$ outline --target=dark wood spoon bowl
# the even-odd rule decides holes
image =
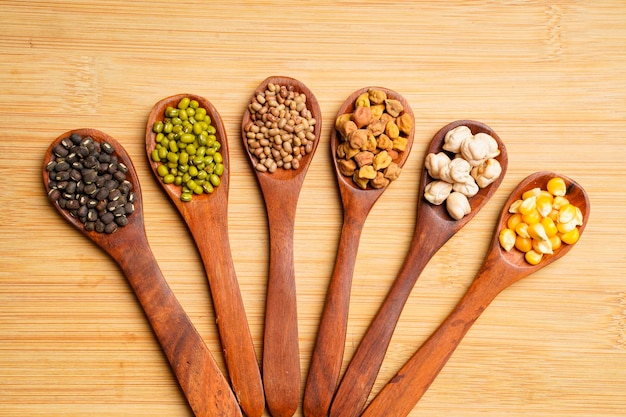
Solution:
[[[583,225],[578,227],[581,236],[588,222],[590,211],[589,199],[583,187],[568,177],[550,172],[537,172],[524,179],[513,191],[504,206],[497,222],[492,241],[484,262],[470,287],[455,308],[439,327],[405,364],[373,400],[362,415],[369,417],[395,416],[400,417],[408,415],[439,373],[473,324],[500,292],[521,279],[547,266],[566,255],[575,245],[564,244],[551,255],[545,255],[538,265],[530,265],[525,261],[523,253],[515,249],[508,252],[501,247],[499,240],[499,232],[506,227],[507,220],[511,215],[508,210],[512,203],[520,198],[524,191],[537,187],[545,189],[548,181],[554,177],[561,177],[566,181],[567,189],[566,198],[574,205],[580,208],[583,216]]]
[[[343,209],[343,222],[335,265],[327,292],[325,305],[320,322],[315,347],[312,355],[304,393],[303,412],[306,417],[321,417],[327,415],[337,385],[342,364],[347,328],[348,314],[352,280],[361,233],[369,212],[383,193],[392,183],[383,188],[376,189],[371,187],[363,189],[356,185],[350,177],[343,176],[339,169],[337,158],[337,148],[342,140],[338,131],[334,128],[331,133],[330,142],[333,163],[340,192]],[[404,108],[403,113],[409,114],[414,123],[408,137],[407,149],[400,154],[396,163],[402,168],[410,153],[413,143],[415,128],[414,114],[409,104],[403,96],[392,90],[380,87],[365,87],[354,92],[345,101],[338,111],[337,117],[354,111],[357,97],[371,89],[381,90],[385,92],[388,98],[400,101]]]
[[[378,374],[398,320],[412,290],[422,271],[433,256],[451,237],[468,223],[490,199],[496,191],[504,178],[508,163],[508,155],[504,144],[495,131],[483,123],[470,120],[459,120],[446,125],[435,134],[424,155],[441,152],[447,131],[462,125],[468,126],[473,134],[486,133],[490,135],[497,141],[500,153],[496,158],[502,167],[502,173],[496,180],[469,199],[471,212],[460,220],[452,219],[444,205],[432,205],[423,196],[426,185],[433,180],[428,174],[427,169],[422,169],[418,191],[420,196],[417,209],[417,219],[413,238],[401,269],[385,299],[362,339],[350,362],[337,391],[330,413],[330,417],[354,417],[360,414]]]
[[[260,417],[265,407],[264,395],[260,371],[250,332],[230,249],[228,229],[228,210],[229,176],[230,169],[228,140],[222,120],[216,108],[206,99],[200,96],[191,94],[180,94],[162,99],[154,105],[149,115],[145,132],[145,140],[147,157],[156,179],[170,198],[187,224],[201,256],[210,286],[217,324],[226,364],[233,389],[244,412],[249,417]],[[196,101],[205,109],[216,129],[216,136],[221,145],[219,150],[223,157],[224,169],[220,185],[214,188],[214,193],[195,195],[190,202],[181,201],[182,187],[172,184],[165,184],[157,173],[158,163],[151,160],[151,153],[156,148],[155,134],[152,129],[153,123],[163,120],[165,109],[169,106],[175,107],[184,96]]]
[[[90,129],[79,129],[66,132],[53,141],[46,153],[43,170],[43,181],[46,192],[50,194],[49,175],[46,166],[53,157],[53,148],[74,133],[84,137],[88,136],[101,143],[106,142],[112,146],[120,161],[128,168],[127,179],[132,185],[135,196],[134,212],[128,216],[128,224],[111,234],[99,233],[95,231],[86,231],[79,219],[72,216],[55,202],[53,204],[62,217],[111,256],[124,272],[146,315],[178,381],[195,415],[208,417],[221,416],[241,416],[241,411],[227,381],[222,374],[201,337],[166,282],[150,248],[145,232],[141,191],[137,174],[130,158],[122,146],[114,139],[101,131]]]
[[[280,76],[266,78],[255,90],[252,97],[265,91],[269,83],[287,86],[293,86],[295,91],[306,94],[308,107],[316,121],[313,131],[315,138],[311,152],[301,158],[299,169],[279,169],[272,173],[256,170],[257,159],[249,153],[245,127],[251,122],[251,115],[247,106],[242,119],[242,132],[243,146],[247,153],[263,194],[268,218],[270,249],[270,259],[266,306],[263,357],[263,379],[267,405],[273,417],[291,417],[295,412],[299,404],[300,392],[300,366],[293,245],[295,218],[298,197],[307,171],[318,145],[322,127],[321,112],[318,102],[313,93],[301,82],[292,78]]]

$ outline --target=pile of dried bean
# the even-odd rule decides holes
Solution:
[[[315,139],[314,131],[316,120],[312,115],[306,104],[307,96],[294,90],[293,86],[285,86],[269,83],[265,91],[255,95],[248,106],[251,118],[250,122],[244,127],[249,151],[257,160],[255,167],[258,171],[273,173],[279,168],[288,169],[299,169],[302,157],[312,152]]]
[[[386,93],[381,90],[371,89],[356,98],[354,111],[340,116],[335,120],[335,127],[340,134],[342,139],[336,150],[338,159],[338,167],[342,175],[351,177],[356,185],[363,189],[370,187],[379,189],[388,186],[390,182],[399,177],[401,169],[397,162],[407,146],[410,133],[413,127],[413,120],[410,114],[405,112],[402,103],[397,100],[388,98]]]
[[[60,141],[52,150],[53,158],[46,166],[49,177],[49,198],[61,208],[68,211],[82,222],[86,231],[95,231],[101,233],[111,233],[128,224],[128,216],[133,213],[135,197],[132,184],[126,179],[127,167],[119,161],[112,146],[106,142],[99,143],[89,136],[83,137],[75,133]]]

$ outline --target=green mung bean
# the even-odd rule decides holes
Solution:
[[[191,201],[194,194],[211,193],[221,182],[220,176],[224,174],[223,155],[219,152],[221,145],[216,136],[217,129],[211,123],[211,118],[197,100],[192,100],[188,97],[184,97],[174,106],[169,106],[165,109],[162,120],[156,121],[153,125],[152,129],[155,134],[156,147],[151,154],[152,161],[158,164],[157,171],[164,183],[182,186],[181,201]]]

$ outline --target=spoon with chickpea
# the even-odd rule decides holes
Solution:
[[[335,265],[327,292],[325,304],[320,321],[315,347],[313,351],[304,392],[303,409],[305,417],[321,417],[327,415],[337,384],[342,364],[346,336],[351,286],[360,238],[364,224],[371,209],[391,183],[391,179],[396,179],[409,156],[414,136],[414,115],[407,101],[397,92],[382,87],[366,87],[356,91],[348,97],[338,111],[334,129],[331,133],[330,146],[343,208],[343,221]],[[363,178],[359,177],[358,165],[363,166]],[[368,149],[357,156],[358,149]],[[387,121],[393,125],[386,129]],[[387,112],[386,99],[389,103]]]
[[[199,251],[207,275],[225,362],[232,386],[243,411],[248,417],[260,417],[265,407],[264,395],[260,371],[230,250],[228,228],[229,157],[227,136],[220,116],[216,108],[205,98],[190,94],[180,94],[162,99],[154,105],[149,115],[145,132],[146,153],[153,173],[186,222]]]
[[[330,410],[330,417],[354,417],[360,414],[366,402],[381,366],[398,320],[413,288],[421,273],[435,253],[457,232],[467,224],[489,200],[498,188],[506,171],[508,159],[506,148],[496,133],[484,123],[468,120],[459,120],[446,125],[435,134],[427,148],[425,161],[433,154],[441,154],[446,140],[446,134],[454,129],[464,126],[467,132],[473,138],[481,134],[486,134],[492,137],[491,142],[497,146],[498,154],[494,157],[501,169],[500,175],[489,184],[477,190],[476,194],[466,200],[466,210],[461,210],[461,216],[452,217],[451,205],[447,202],[438,205],[429,203],[424,196],[428,186],[435,181],[424,168],[421,174],[415,231],[405,260],[393,284],[355,352],[341,380]],[[450,196],[459,195],[453,192]]]
[[[568,253],[581,235],[588,221],[590,210],[590,203],[586,192],[579,184],[564,176],[549,172],[537,172],[524,179],[513,191],[505,204],[496,226],[494,235],[485,260],[470,287],[454,309],[438,328],[414,354],[371,402],[362,415],[367,417],[392,415],[399,417],[408,415],[442,369],[472,325],[500,292],[521,279],[556,261]],[[537,202],[543,197],[554,201],[553,205],[561,208],[550,210],[549,205],[541,222],[525,223],[527,217],[535,217],[533,208],[526,206],[527,212],[522,220],[510,211],[524,213],[524,208],[515,208],[521,200],[532,205],[533,195],[538,189],[545,190],[535,197]],[[533,239],[532,249],[524,248],[524,243],[514,244],[509,237],[515,229],[521,240]],[[549,250],[541,245],[550,241]],[[542,209],[538,203],[537,210],[541,213]],[[552,198],[544,192],[554,193]],[[542,227],[532,227],[538,224]],[[530,238],[520,237],[526,235]]]
[[[293,243],[297,202],[304,179],[318,145],[321,131],[321,111],[315,95],[301,82],[290,77],[274,76],[266,79],[256,88],[242,118],[242,140],[261,189],[267,211],[270,247],[263,352],[263,379],[267,405],[272,417],[291,417],[298,409],[301,385]]]
[[[53,205],[64,218],[113,258],[126,276],[140,304],[195,415],[207,417],[220,415],[241,416],[241,411],[234,395],[206,345],[166,282],[150,248],[145,232],[142,208],[142,198],[138,177],[130,158],[122,146],[111,137],[100,131],[92,129],[77,129],[65,133],[53,141],[46,153],[43,172],[44,186]]]

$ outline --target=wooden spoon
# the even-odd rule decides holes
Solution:
[[[295,91],[306,94],[307,106],[316,120],[314,131],[315,138],[312,151],[302,158],[299,168],[294,170],[278,168],[274,173],[262,172],[256,169],[257,160],[248,152],[250,161],[259,183],[265,202],[268,219],[270,246],[270,258],[266,305],[263,362],[263,378],[267,405],[273,417],[288,417],[294,414],[299,404],[300,386],[300,369],[293,244],[295,217],[298,198],[308,168],[318,144],[321,131],[321,113],[319,105],[313,93],[300,81],[287,77],[276,76],[265,79],[256,89],[253,96],[264,92],[270,83],[283,86],[293,86]],[[248,151],[248,147],[245,128],[252,119],[247,107],[242,119],[242,134],[244,148]]]
[[[131,160],[121,145],[105,133],[92,129],[77,129],[65,133],[57,138],[49,147],[45,159],[43,173],[43,181],[47,193],[51,192],[48,184],[49,174],[45,167],[53,157],[52,150],[58,144],[74,132],[83,137],[89,136],[100,143],[105,141],[112,145],[120,161],[128,167],[127,178],[132,185],[135,195],[134,212],[128,216],[128,224],[111,234],[85,231],[82,223],[56,203],[52,203],[62,216],[114,259],[125,274],[145,313],[180,385],[195,415],[199,417],[228,416],[241,416],[241,411],[228,384],[207,347],[164,279],[148,243],[143,220],[142,196],[137,175]]]
[[[156,103],[150,112],[145,133],[146,151],[153,173],[184,219],[200,252],[209,283],[221,342],[228,372],[235,394],[245,414],[250,417],[260,417],[265,407],[265,403],[261,375],[250,332],[229,245],[228,224],[229,162],[228,141],[221,117],[215,107],[205,98],[191,94],[180,94],[163,99]],[[164,118],[164,111],[169,106],[176,108],[179,101],[185,97],[197,100],[211,118],[211,123],[216,129],[216,135],[221,145],[220,152],[223,157],[225,169],[220,183],[211,194],[194,195],[192,201],[184,202],[181,199],[182,188],[173,184],[165,184],[157,173],[158,163],[152,161],[151,154],[156,147],[155,134],[152,129],[154,123]]]
[[[330,411],[330,417],[354,417],[360,414],[375,381],[398,320],[405,304],[419,276],[431,258],[451,237],[470,221],[489,200],[499,186],[506,172],[508,158],[505,146],[495,132],[483,123],[469,120],[459,120],[445,126],[436,133],[425,154],[442,152],[445,135],[449,130],[462,125],[468,126],[474,135],[480,132],[490,134],[498,143],[500,153],[497,158],[503,170],[499,178],[470,199],[471,213],[459,220],[454,220],[448,213],[444,205],[432,205],[423,196],[425,187],[432,179],[424,168],[421,173],[415,232],[403,265],[384,301],[360,343],[341,381]]]
[[[534,266],[526,263],[522,253],[514,249],[507,253],[499,244],[499,231],[504,228],[509,217],[508,209],[515,200],[520,199],[523,192],[536,187],[545,189],[549,179],[558,176],[566,180],[567,190],[566,198],[573,204],[581,209],[583,216],[583,224],[578,230],[582,233],[588,221],[590,210],[590,202],[584,189],[574,181],[564,176],[549,172],[539,172],[529,176],[517,186],[505,204],[501,214],[486,258],[474,281],[456,307],[439,327],[381,391],[374,399],[362,415],[367,417],[392,415],[396,417],[407,416],[441,370],[471,326],[499,293],[512,284],[548,265],[565,255],[572,249],[573,245],[564,244],[551,255],[545,255],[541,262]]]
[[[331,133],[330,146],[343,206],[343,222],[335,265],[327,292],[325,304],[320,323],[315,347],[312,356],[305,389],[303,407],[304,415],[308,417],[322,417],[327,415],[337,385],[342,364],[346,336],[351,286],[361,232],[369,212],[386,188],[376,189],[372,188],[362,189],[355,184],[352,179],[341,174],[338,166],[336,149],[341,142],[340,134],[334,128]],[[351,94],[339,109],[337,117],[354,111],[356,97],[372,89],[383,90],[389,98],[399,100],[414,123],[414,115],[408,102],[399,94],[394,91],[379,87],[366,87]],[[401,168],[408,158],[413,143],[414,125],[409,135],[407,147],[397,162]]]

